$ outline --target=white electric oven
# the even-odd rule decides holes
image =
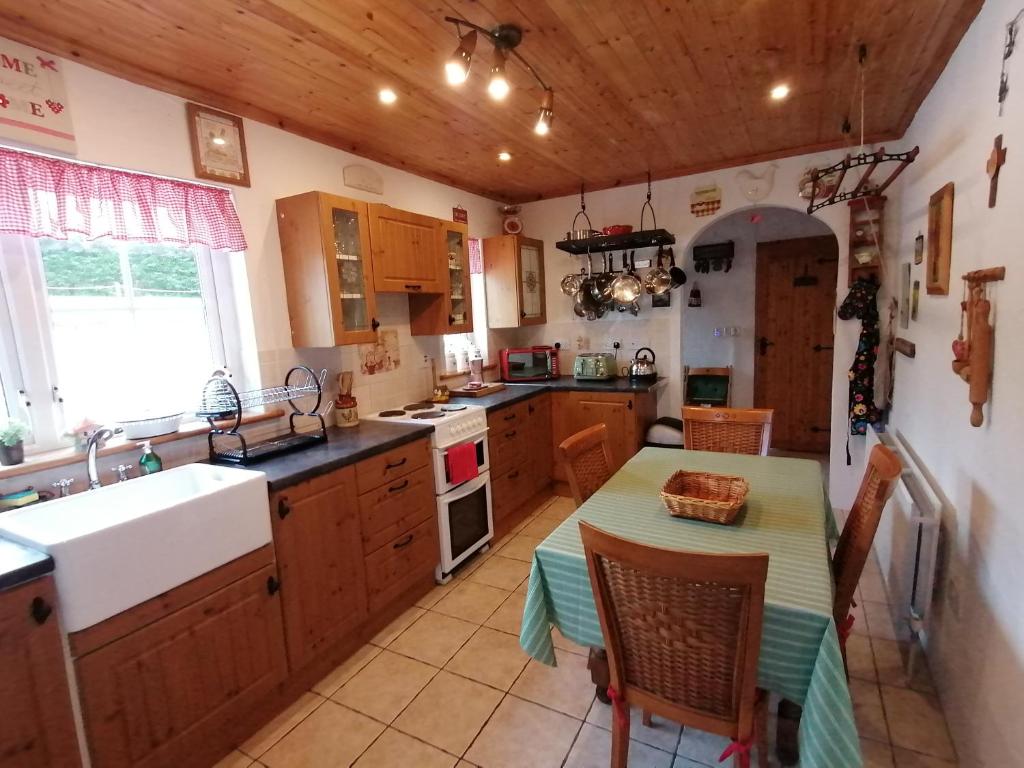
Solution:
[[[454,568],[476,552],[485,550],[493,534],[492,496],[489,472],[485,471],[480,475],[437,497],[437,503],[441,561],[436,570],[436,578],[439,583],[447,583]]]
[[[437,495],[443,494],[455,489],[459,485],[452,482],[449,467],[447,453],[451,446],[433,448],[432,453],[434,464],[435,487]],[[463,441],[460,445],[470,442],[475,446],[477,470],[478,476],[489,470],[489,456],[487,434],[485,431],[467,441]]]

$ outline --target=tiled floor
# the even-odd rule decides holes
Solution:
[[[518,632],[533,547],[573,510],[572,500],[555,498],[546,502],[513,534],[463,568],[451,584],[434,589],[363,648],[219,764],[216,768],[472,768],[605,768],[609,761],[611,709],[596,701],[586,664],[586,651],[555,632],[559,666],[554,669],[531,660],[518,646]],[[862,607],[849,644],[851,687],[867,768],[947,768],[956,764],[945,722],[922,658],[912,679],[906,677],[901,657],[905,652],[888,617],[880,574],[872,562],[862,581],[858,601]],[[652,728],[644,728],[633,711],[630,768],[699,768],[716,765],[725,740],[656,719]]]

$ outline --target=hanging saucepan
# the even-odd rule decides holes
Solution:
[[[675,262],[673,248],[669,246],[668,251],[670,262],[669,272],[671,279],[671,288],[678,288],[685,284],[687,279],[685,272],[681,268],[677,267]]]
[[[591,293],[596,301],[603,303],[612,300],[612,283],[616,276],[609,271],[608,256],[604,255],[604,271],[600,274],[594,277],[591,286]]]
[[[672,286],[672,280],[670,275],[663,265],[663,248],[659,246],[657,257],[657,266],[646,275],[644,281],[644,286],[648,294],[662,294],[669,290]]]
[[[642,288],[640,281],[635,275],[627,271],[627,261],[625,251],[622,260],[622,271],[619,275],[615,277],[611,284],[611,293],[615,302],[620,305],[629,305],[638,298],[641,292]]]
[[[586,270],[581,268],[580,274],[568,274],[564,276],[560,284],[561,291],[568,296],[574,296],[581,286],[586,274]]]
[[[587,253],[587,267],[581,270],[584,276],[581,281],[578,289],[573,296],[574,300],[573,312],[579,317],[586,317],[586,309],[582,301],[583,294],[589,294],[589,288],[590,274],[592,271],[592,264],[590,252]]]

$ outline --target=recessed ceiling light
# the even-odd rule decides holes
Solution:
[[[502,151],[498,153],[498,159],[503,162],[507,162],[511,160],[512,157],[510,153],[506,151]]]
[[[379,99],[384,104],[394,104],[397,100],[397,94],[390,88],[382,88],[379,92]]]
[[[788,85],[784,84],[780,84],[773,87],[770,92],[770,97],[774,100],[779,101],[785,99],[789,94],[790,90]]]

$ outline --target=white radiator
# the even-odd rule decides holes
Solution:
[[[936,575],[942,507],[941,497],[936,493],[916,455],[898,430],[879,434],[869,428],[867,442],[869,451],[876,443],[882,443],[897,453],[903,465],[901,478],[882,515],[874,544],[898,631],[904,631],[907,626],[926,646],[928,625]]]

